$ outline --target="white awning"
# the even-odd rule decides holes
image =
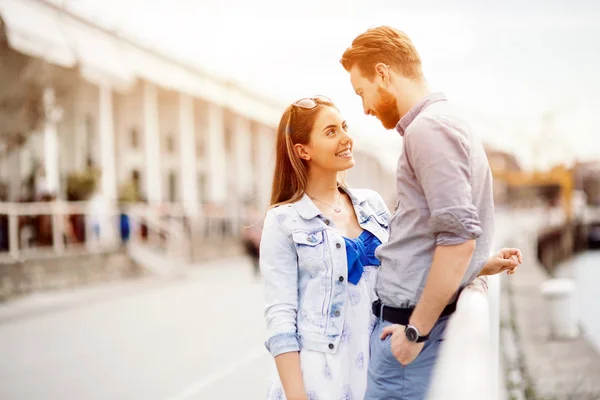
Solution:
[[[144,79],[164,88],[181,92],[229,108],[239,114],[271,126],[276,125],[284,108],[257,98],[235,86],[197,70],[193,67],[171,59],[123,39],[67,12],[62,11],[54,5],[42,1],[30,0],[0,0],[0,14],[6,23],[6,28],[10,46],[17,51],[65,67],[72,67],[78,64],[82,77],[96,85],[109,85],[117,91],[126,90],[133,85],[138,78]]]
[[[43,59],[50,63],[69,68],[76,64],[76,59],[61,27],[58,23],[59,14],[54,10],[40,6],[28,0],[0,0],[0,15],[5,23],[8,42],[11,47],[17,51],[30,56]]]
[[[71,46],[78,61],[81,74],[86,80],[99,85],[108,84],[118,90],[130,88],[135,82],[137,77],[129,64],[121,41],[118,37],[108,34],[81,21],[65,17],[62,22],[64,29],[68,33]]]
[[[161,87],[168,89],[182,92],[198,98],[204,99],[218,105],[224,106],[226,103],[227,92],[224,87],[213,80],[204,77],[179,64],[158,56],[154,56],[134,45],[126,44],[127,62],[137,76],[154,83]]]

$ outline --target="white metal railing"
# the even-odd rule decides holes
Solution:
[[[139,244],[148,244],[170,256],[177,256],[181,253],[190,255],[191,241],[195,239],[203,242],[218,243],[230,238],[238,238],[244,226],[261,221],[250,221],[245,208],[233,209],[205,209],[195,216],[188,216],[181,205],[174,203],[165,203],[155,206],[138,203],[125,204],[119,207],[115,204],[104,203],[99,212],[92,202],[68,202],[59,200],[50,202],[14,203],[0,202],[0,262],[12,262],[61,255],[67,253],[110,251],[118,249],[121,244],[120,235],[120,217],[122,213],[129,217],[130,241]],[[44,241],[38,240],[44,235]]]
[[[0,217],[4,217],[8,225],[1,227],[4,236],[8,231],[8,248],[0,249],[0,258],[9,261],[17,261],[30,258],[36,258],[62,254],[68,251],[78,252],[83,251],[90,252],[111,249],[119,246],[117,232],[119,211],[114,207],[108,205],[99,213],[94,210],[89,202],[70,202],[54,201],[52,202],[13,203],[0,203]],[[97,228],[100,219],[104,219],[102,236],[101,237]]]
[[[501,385],[505,383],[501,379],[502,370],[500,370],[501,364],[500,335],[500,328],[501,312],[500,307],[501,285],[501,275],[486,276],[487,279],[489,311],[491,358],[491,381],[492,389],[490,399],[493,400],[499,399]]]
[[[458,301],[456,312],[449,319],[439,357],[432,379],[428,400],[498,400],[500,391],[500,363],[499,340],[500,325],[499,321],[500,281],[499,275],[478,278],[462,291]]]

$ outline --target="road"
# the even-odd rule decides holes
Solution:
[[[79,289],[73,292],[36,295],[0,306],[0,400],[61,399],[85,400],[126,399],[160,400],[217,399],[263,399],[266,392],[272,360],[262,344],[265,338],[262,310],[262,284],[252,276],[250,264],[239,258],[196,268],[185,277],[166,281],[149,280],[113,284],[98,288]]]

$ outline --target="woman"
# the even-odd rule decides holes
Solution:
[[[275,359],[276,368],[267,399],[307,400],[362,399],[366,390],[369,337],[375,323],[370,308],[375,298],[373,287],[379,260],[373,255],[377,246],[388,239],[387,225],[390,213],[380,195],[369,189],[350,189],[339,180],[338,174],[354,166],[353,145],[346,123],[331,100],[322,96],[298,100],[288,107],[282,117],[277,131],[276,160],[270,209],[265,217],[260,250],[260,264],[265,280],[266,307],[265,311],[268,333],[267,347]],[[505,249],[496,256],[489,258],[481,274],[492,274],[507,270],[512,273],[520,261],[520,252],[515,249]]]

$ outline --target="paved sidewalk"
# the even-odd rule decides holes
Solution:
[[[191,269],[184,277],[167,280],[149,279],[28,296],[0,305],[0,399],[37,400],[90,400],[121,399],[126,400],[263,399],[266,392],[272,359],[264,347],[265,331],[262,313],[263,305],[262,282],[254,277],[250,263],[242,258],[234,258]]]
[[[210,273],[221,265],[227,266],[244,264],[248,261],[243,257],[234,257],[228,259],[209,262],[195,265],[191,268],[177,275],[170,277],[147,276],[119,281],[114,281],[67,289],[35,292],[11,299],[0,303],[0,325],[6,323],[20,319],[73,307],[81,307],[92,303],[124,296],[132,295],[140,291],[155,289],[178,282],[182,282],[188,279],[194,279]]]
[[[503,294],[507,296],[504,300],[504,307],[510,309],[507,318],[514,331],[515,358],[519,361],[523,374],[516,382],[523,387],[527,399],[578,400],[600,400],[600,356],[583,335],[575,340],[563,341],[551,340],[548,333],[549,321],[549,311],[540,292],[540,284],[551,277],[536,259],[535,245],[539,214],[521,218],[514,218],[511,224],[513,231],[512,241],[508,245],[521,247],[525,258],[524,264],[515,275],[505,279],[506,289]]]

